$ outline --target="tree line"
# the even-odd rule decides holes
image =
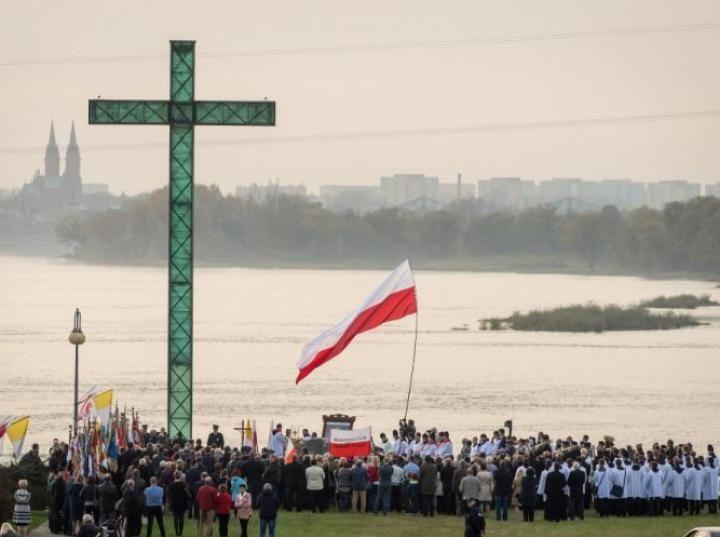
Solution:
[[[391,207],[364,214],[352,213],[336,214],[304,198],[279,196],[264,202],[222,194],[216,186],[195,186],[195,253],[197,262],[248,265],[280,264],[349,266],[385,266],[408,257],[416,267],[516,270],[655,273],[684,272],[717,274],[720,266],[720,200],[704,196],[684,203],[670,203],[661,211],[644,207],[624,213],[609,205],[596,212],[566,213],[550,206],[534,208],[522,212],[488,211],[481,201],[462,200],[439,211],[420,213]],[[108,262],[148,262],[167,258],[168,209],[166,188],[126,201],[122,209],[66,217],[55,228],[59,239],[72,246],[73,255],[79,259]]]

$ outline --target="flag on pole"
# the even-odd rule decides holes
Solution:
[[[248,419],[243,421],[243,433],[242,437],[243,447],[248,447],[253,448],[253,428],[250,419]]]
[[[14,457],[17,458],[21,455],[28,429],[30,420],[28,416],[25,416],[15,420],[8,424],[7,427],[6,433],[12,444]]]
[[[297,454],[297,450],[294,443],[291,438],[287,438],[288,442],[285,458],[286,465],[292,462],[292,457]]]
[[[296,385],[314,370],[341,353],[358,334],[371,330],[385,323],[396,320],[417,312],[417,305],[414,279],[407,259],[397,267],[373,293],[366,299],[362,305],[338,324],[329,328],[304,346],[298,364],[299,371],[296,381]]]
[[[6,433],[8,424],[9,424],[12,418],[9,415],[4,417],[0,418],[0,456],[4,455],[4,440]]]
[[[93,396],[93,403],[95,411],[95,414],[101,424],[106,425],[109,423],[113,398],[113,388],[99,393]]]
[[[275,427],[274,420],[271,420],[271,423],[269,433],[268,441],[267,445],[268,449],[272,449],[274,444],[273,441],[273,433],[275,429]]]
[[[257,452],[258,450],[258,439],[256,422],[253,418],[252,427],[253,431],[252,442],[252,447],[253,451]]]
[[[96,385],[93,385],[78,401],[78,421],[81,421],[91,416],[92,416],[94,408],[93,404],[94,400],[94,396],[98,394],[99,391]]]

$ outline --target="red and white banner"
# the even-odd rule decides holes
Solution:
[[[291,438],[288,438],[287,441],[288,441],[286,453],[285,458],[285,463],[289,465],[292,461],[292,457],[298,455],[295,445]]]
[[[364,302],[360,307],[338,324],[326,330],[305,345],[298,363],[299,372],[295,382],[298,383],[315,369],[341,353],[358,334],[371,330],[382,324],[399,319],[417,312],[417,305],[414,279],[407,259],[393,271],[385,280]]]
[[[372,438],[371,427],[349,431],[348,430],[332,429],[330,433],[330,440],[329,453],[335,457],[343,457],[347,458],[358,457],[363,457],[369,455],[372,450]]]

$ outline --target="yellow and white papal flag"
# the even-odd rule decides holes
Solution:
[[[0,419],[0,453],[2,453],[4,447],[3,442],[5,438],[9,439],[13,447],[13,456],[17,459],[22,453],[29,426],[30,419],[27,415],[23,417],[7,417]]]
[[[96,394],[93,398],[94,413],[100,423],[106,426],[109,424],[112,407],[114,390],[113,389],[109,389]]]

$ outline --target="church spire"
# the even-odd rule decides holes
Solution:
[[[55,139],[54,122],[51,122],[51,126],[48,144],[46,148],[45,157],[45,176],[54,177],[59,177],[60,161],[58,146]]]
[[[79,150],[76,138],[75,128],[74,123],[74,119],[72,122],[70,139],[69,143],[68,150],[71,148],[78,148],[78,152]]]
[[[73,120],[71,129],[70,140],[66,151],[65,164],[65,168],[63,176],[69,189],[73,190],[73,198],[78,199],[81,194],[80,161],[81,163],[79,148],[77,143],[74,122]]]

